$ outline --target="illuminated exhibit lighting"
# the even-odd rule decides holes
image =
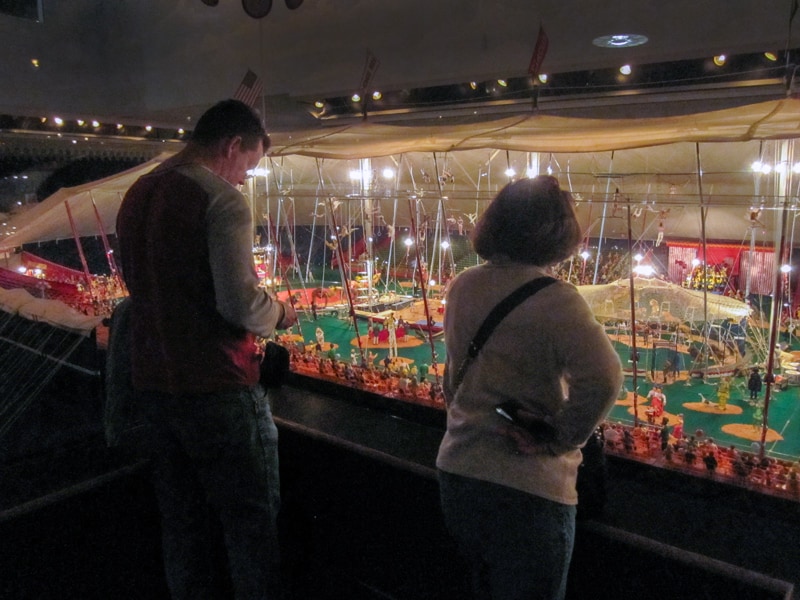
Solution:
[[[595,46],[606,48],[628,48],[642,45],[648,42],[648,38],[646,36],[639,34],[616,34],[612,35],[608,35],[595,38],[592,42]]]
[[[58,126],[62,126],[64,123],[63,119],[59,117],[54,117],[54,123]]]
[[[394,178],[395,174],[395,173],[394,169],[388,167],[383,169],[382,174],[385,179],[389,180]]]
[[[722,54],[713,57],[713,61],[716,66],[721,67],[725,65],[727,60],[727,59],[726,55]]]
[[[778,59],[778,57],[775,53],[771,52],[765,52],[764,55],[768,60],[772,62],[776,62]]]
[[[507,81],[503,79],[498,79],[497,82],[501,87],[507,87],[508,85]]]
[[[514,177],[516,175],[516,171],[513,168],[509,167],[509,168],[505,170],[505,175],[510,178],[510,177]]]
[[[318,101],[315,102],[314,105],[317,109],[321,109],[324,108],[324,102],[318,100]]]
[[[750,167],[753,172],[767,175],[773,172],[781,174],[785,174],[789,168],[788,163],[784,162],[779,162],[774,165],[757,160],[752,163]],[[790,170],[794,173],[800,173],[800,163],[793,163]]]
[[[360,94],[356,94],[358,93],[354,94],[351,97],[352,102],[356,103],[361,101],[361,97]]]
[[[586,250],[585,250],[581,252],[580,255],[583,259],[583,260],[587,260],[591,257],[591,253]]]
[[[652,277],[655,273],[655,268],[651,265],[637,265],[633,270],[634,274],[646,277]]]
[[[547,74],[546,74],[543,73],[538,75],[538,79],[542,84],[546,84],[549,78]]]
[[[410,238],[405,238],[404,243],[407,247],[411,247],[414,243],[412,239]]]
[[[382,93],[379,91],[374,91],[372,94],[372,99],[376,101],[381,99],[382,97]]]
[[[441,247],[443,250],[447,250],[450,246],[449,242],[446,240],[445,240],[441,242]]]
[[[94,128],[99,128],[100,126],[100,125],[99,121],[95,120],[92,120],[91,125]]]
[[[630,75],[632,71],[632,69],[630,65],[626,64],[627,65],[624,65],[619,68],[619,72],[623,75]]]

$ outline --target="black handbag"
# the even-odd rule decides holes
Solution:
[[[272,341],[267,341],[265,345],[262,360],[260,366],[260,382],[266,389],[275,389],[280,387],[285,382],[290,370],[290,355],[288,349],[279,343]]]

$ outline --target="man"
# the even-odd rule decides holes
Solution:
[[[230,572],[236,598],[271,598],[279,596],[276,517],[279,506],[277,432],[263,388],[258,383],[260,365],[255,336],[269,337],[275,329],[289,328],[298,319],[291,305],[271,298],[258,284],[252,254],[253,226],[249,204],[237,188],[267,150],[270,142],[257,114],[240,101],[228,100],[214,105],[199,119],[186,148],[132,185],[118,213],[117,228],[123,275],[131,296],[132,382],[155,433],[152,445],[154,485],[162,516],[163,552],[167,579],[173,598],[218,598],[210,549],[209,515],[214,515],[222,526]]]

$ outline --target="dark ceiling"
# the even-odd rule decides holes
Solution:
[[[233,93],[249,69],[263,80],[263,106],[271,129],[291,129],[318,125],[319,117],[354,112],[346,99],[360,88],[369,51],[378,61],[368,88],[382,90],[384,99],[368,108],[378,111],[379,106],[430,109],[460,101],[534,100],[528,68],[541,25],[550,43],[541,68],[551,79],[534,91],[538,96],[572,93],[614,94],[638,85],[707,86],[740,79],[782,78],[795,67],[793,54],[785,51],[800,45],[797,25],[789,22],[794,0],[675,0],[668,2],[573,0],[406,0],[400,3],[383,0],[304,0],[295,10],[276,0],[267,16],[258,20],[247,15],[240,0],[71,0],[67,2],[42,0],[42,22],[0,15],[0,37],[5,43],[0,65],[0,114],[33,117],[47,116],[169,128],[189,128],[204,107]],[[599,48],[591,43],[597,37],[612,34],[639,34],[648,37],[648,43],[632,48]],[[633,73],[623,82],[615,69],[630,63]],[[720,68],[711,63],[713,55],[726,54],[730,60]],[[313,107],[314,100],[328,100],[324,112]],[[506,79],[512,89],[498,89],[497,79]],[[776,52],[777,61],[767,61],[762,53]]]

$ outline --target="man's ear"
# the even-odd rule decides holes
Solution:
[[[226,158],[230,158],[232,156],[241,149],[242,137],[240,136],[233,136],[224,140],[223,151]]]

